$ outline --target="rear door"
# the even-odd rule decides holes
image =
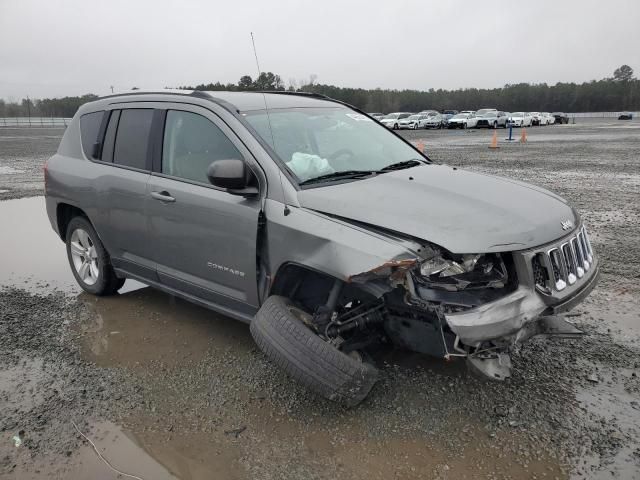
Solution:
[[[126,108],[115,109],[110,112],[99,161],[99,175],[94,179],[95,184],[99,231],[101,238],[110,254],[114,266],[153,281],[157,280],[155,273],[155,266],[150,254],[146,214],[147,182],[150,177],[151,161],[150,141],[154,109],[127,103]]]
[[[148,214],[151,239],[148,247],[157,266],[158,277],[163,284],[215,304],[222,310],[248,317],[252,316],[258,308],[256,244],[261,203],[259,198],[246,198],[231,194],[210,184],[207,178],[207,168],[215,160],[236,158],[240,159],[257,168],[248,151],[225,123],[211,111],[195,105],[175,104],[168,107],[164,114],[161,152],[154,157],[154,171],[148,183]]]

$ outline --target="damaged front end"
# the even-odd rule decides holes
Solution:
[[[597,280],[597,263],[592,259],[590,281],[581,283],[579,290],[572,290],[566,298],[545,294],[536,287],[536,273],[533,268],[536,251],[527,252],[456,255],[434,246],[423,247],[420,257],[412,260],[390,261],[371,270],[349,277],[349,281],[370,289],[374,286],[384,304],[384,319],[382,323],[386,335],[394,344],[411,350],[444,358],[465,357],[471,370],[493,379],[502,380],[510,376],[511,364],[509,353],[514,346],[536,335],[576,336],[582,333],[565,320],[552,314],[559,313],[557,306],[563,303],[569,308],[589,293]]]

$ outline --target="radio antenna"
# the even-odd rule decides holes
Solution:
[[[272,141],[272,145],[275,151],[275,143],[270,117],[269,111],[266,98],[266,94],[262,90],[263,101],[265,106],[265,110],[269,127],[271,137]],[[261,76],[261,72],[256,48],[255,43],[253,32],[250,32],[253,49],[254,54],[257,68],[258,72],[258,81]]]
[[[258,59],[253,32],[250,32],[253,48],[255,58],[258,72],[259,77],[261,74],[261,72]]]

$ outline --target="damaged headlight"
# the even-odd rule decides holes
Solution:
[[[439,276],[444,277],[466,273],[472,271],[482,255],[478,254],[479,255],[463,255],[460,263],[452,260],[448,260],[440,256],[429,259],[423,262],[420,266],[420,271],[423,276],[429,276],[438,274]]]
[[[460,290],[468,288],[503,288],[508,280],[507,270],[501,256],[497,254],[467,254],[446,258],[440,254],[424,261],[420,265],[420,272],[421,280],[433,287],[437,287],[449,290]]]

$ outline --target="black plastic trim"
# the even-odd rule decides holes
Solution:
[[[148,156],[148,164],[150,172],[161,172],[163,141],[164,136],[165,122],[167,111],[166,109],[155,109],[152,121],[151,132],[149,137]]]

